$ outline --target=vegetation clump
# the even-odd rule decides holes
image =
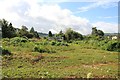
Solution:
[[[42,46],[35,46],[33,49],[33,51],[41,53],[56,53],[56,51],[55,51],[51,48],[52,49]]]
[[[12,54],[9,50],[5,49],[4,49],[0,47],[1,52],[2,50],[2,55],[12,55]]]
[[[50,44],[53,46],[69,46],[68,43],[62,42],[58,42],[52,41]]]
[[[120,52],[120,42],[116,41],[110,41],[108,42],[101,47],[105,50],[111,51],[115,51]]]

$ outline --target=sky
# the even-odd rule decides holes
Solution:
[[[106,33],[117,33],[118,31],[118,0],[114,0],[114,2],[111,0],[70,0],[0,0],[0,19],[4,19],[3,18],[12,23],[14,27],[19,28],[23,25],[27,26],[29,30],[33,26],[35,30],[39,32],[48,33],[48,31],[52,31],[52,33],[57,33],[61,30],[64,32],[67,28],[71,28],[76,31],[84,35],[90,34],[91,32],[92,27],[97,27],[97,29],[99,29],[105,32]]]

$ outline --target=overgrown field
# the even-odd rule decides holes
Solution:
[[[9,39],[5,38],[7,39],[2,39],[2,44],[4,53],[1,55],[2,59],[2,69],[3,77],[12,78],[118,78],[118,52],[108,51],[105,50],[103,46],[103,51],[100,47],[94,46],[94,45],[87,42],[79,41],[75,41],[70,43],[64,42],[49,41],[44,39],[39,39],[41,40],[34,39],[28,40],[24,38],[17,38]],[[90,42],[93,43],[95,42]]]

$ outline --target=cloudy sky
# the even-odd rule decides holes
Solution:
[[[54,33],[58,33],[61,30],[65,31],[67,28],[71,28],[78,32],[79,32],[82,34],[89,34],[91,33],[91,29],[93,26],[98,28],[99,29],[100,29],[107,33],[111,33],[118,32],[118,0],[114,0],[114,2],[111,0],[89,0],[89,3],[88,0],[48,0],[0,0],[0,19],[4,19],[3,18],[10,22],[12,22],[13,26],[19,28],[23,25],[27,26],[30,30],[31,27],[34,27],[36,31],[41,32],[48,33],[49,29],[50,30]]]

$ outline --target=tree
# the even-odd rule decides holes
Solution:
[[[18,36],[21,37],[26,36],[26,38],[29,34],[28,30],[27,32],[28,28],[25,26],[20,26],[22,27],[17,33]]]
[[[0,20],[0,25],[2,28],[2,37],[5,38],[6,38],[8,34],[7,29],[8,31],[8,21],[4,20],[6,19],[1,19],[3,20]]]
[[[12,25],[12,23],[10,23],[4,19],[3,19],[1,20],[0,21],[0,25],[2,28],[2,37],[5,38],[11,38],[16,36],[16,30]]]
[[[35,32],[33,26],[30,31],[31,32],[29,32],[27,27],[23,25],[21,26],[22,28],[21,29],[17,28],[14,28],[12,24],[13,23],[10,23],[4,19],[1,20],[0,18],[0,26],[2,29],[2,37],[5,38],[12,38],[16,36],[22,37],[25,36],[29,38],[36,37],[34,38],[39,38],[39,35],[36,30]]]
[[[49,31],[48,36],[51,37],[53,36],[51,31]]]
[[[99,36],[104,36],[104,32],[102,30],[98,30],[97,32]]]
[[[63,35],[62,29],[59,33],[61,35]]]
[[[72,40],[78,39],[82,40],[83,38],[83,36],[79,33],[75,31],[74,31],[70,28],[68,28],[65,33],[65,38],[67,41]]]
[[[25,36],[28,38],[33,38],[35,36],[31,33],[29,33]]]
[[[27,31],[28,29],[26,26],[22,25],[22,30]]]
[[[35,38],[40,38],[38,32],[36,30],[34,33]]]
[[[33,26],[30,30],[30,33],[33,34],[33,37],[38,38],[40,38],[38,32],[34,30]]]
[[[34,33],[35,32],[33,26],[30,30],[30,33]]]
[[[98,35],[96,27],[93,27],[92,30],[92,35],[97,36]]]
[[[93,27],[92,30],[92,35],[99,36],[104,36],[104,32],[101,30],[97,30],[96,27]]]
[[[16,35],[16,30],[12,25],[12,23],[11,23],[8,25],[9,29],[9,38],[15,37]]]
[[[104,36],[104,32],[101,30],[97,30],[96,27],[93,27],[92,29],[92,33],[91,33],[93,38],[99,39],[103,39]]]
[[[82,40],[83,38],[83,36],[79,33],[74,31],[73,34],[73,39],[78,39]]]
[[[71,28],[68,28],[65,33],[65,36],[67,41],[72,39],[72,35],[71,35],[73,32]]]

